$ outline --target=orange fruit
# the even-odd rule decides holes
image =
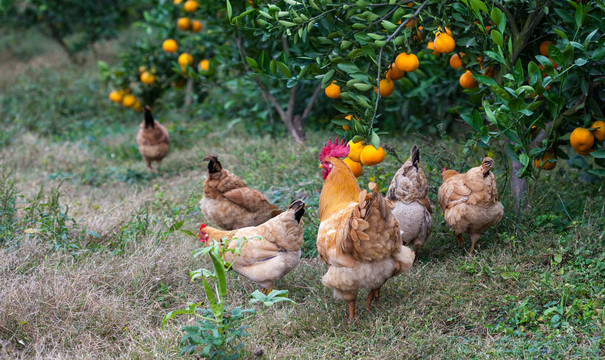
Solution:
[[[552,44],[554,45],[552,41],[544,41],[540,44],[539,49],[539,51],[541,55],[549,57],[549,54],[548,47],[551,43]]]
[[[545,153],[544,153],[543,157],[534,159],[534,166],[539,169],[547,170],[551,170],[555,168],[557,163],[556,160],[555,156],[553,152],[547,152]],[[546,162],[549,160],[555,160],[555,162]]]
[[[462,64],[460,56],[456,53],[457,54],[452,55],[450,59],[449,63],[452,68],[457,70],[458,69],[462,66]],[[464,53],[462,53],[459,55],[463,56],[464,56]]]
[[[109,97],[110,100],[116,103],[121,103],[123,96],[122,92],[115,90],[114,90],[110,92]]]
[[[493,66],[488,66],[484,71],[483,75],[493,78],[495,74],[495,70]]]
[[[582,151],[576,150],[576,152],[580,155],[585,156],[589,155],[593,150],[594,152],[594,149],[590,148],[592,149],[590,149],[586,151]]]
[[[339,99],[341,91],[340,86],[337,85],[335,79],[330,85],[325,88],[325,94],[329,97],[333,99]]]
[[[349,149],[348,159],[349,158],[356,162],[360,162],[360,155],[364,147],[363,142],[361,141],[354,143],[350,140],[348,143]]]
[[[198,65],[198,70],[201,71],[208,71],[209,69],[209,64],[210,64],[208,59],[202,59]]]
[[[409,7],[413,7],[414,3],[412,2],[408,2],[407,6]]]
[[[141,82],[147,85],[152,85],[155,81],[155,76],[149,72],[147,70],[140,75],[140,78]]]
[[[588,129],[577,127],[572,133],[570,137],[570,144],[578,153],[582,152],[586,152],[591,149],[594,144],[594,136]]]
[[[390,68],[386,73],[386,77],[394,81],[401,79],[405,74],[405,71],[402,70],[397,67],[395,63],[393,63]]]
[[[190,29],[191,27],[191,20],[187,17],[182,17],[177,20],[177,27],[181,30],[186,31]]]
[[[202,30],[203,26],[201,21],[197,20],[193,20],[192,22],[191,20],[191,31],[195,33],[199,32]]]
[[[163,42],[163,50],[169,53],[174,53],[176,52],[178,47],[176,41],[172,39],[168,39]]]
[[[394,87],[394,83],[390,78],[380,79],[380,96],[383,97],[387,97],[393,93],[395,86]],[[375,86],[374,90],[377,91],[377,89]]]
[[[383,161],[385,157],[385,153],[383,148],[381,146],[377,149],[372,145],[365,145],[360,154],[360,158],[361,164],[365,165],[370,166],[378,164]]]
[[[591,126],[591,128],[596,128],[598,129],[592,131],[592,134],[600,141],[605,141],[605,121],[595,121]]]
[[[404,52],[404,53],[399,54],[396,58],[395,62],[397,67],[401,70],[408,72],[412,72],[418,69],[419,64],[419,60],[415,54],[408,54]]]
[[[140,75],[144,72],[147,71],[146,67],[144,66],[140,66],[138,69],[137,74]]]
[[[434,43],[434,49],[440,53],[448,53],[454,50],[455,46],[455,41],[452,36],[446,33],[441,33],[435,38]]]
[[[460,76],[459,81],[460,84],[463,88],[468,89],[472,89],[476,87],[477,87],[477,81],[472,77],[473,75],[471,71],[468,70]]]
[[[134,105],[133,103],[132,109],[137,112],[141,111],[142,109],[142,104],[137,100],[135,100]]]
[[[183,0],[174,0],[173,4],[174,3],[176,5],[180,4]]]
[[[187,53],[181,53],[183,54],[179,55],[177,62],[182,67],[184,67],[193,63],[193,56]]]
[[[363,169],[362,165],[358,162],[354,161],[348,157],[344,159],[345,164],[347,165],[355,177],[358,177],[362,175]]]
[[[126,107],[130,107],[134,105],[136,101],[136,98],[131,94],[125,94],[122,100],[122,105]]]
[[[429,41],[427,44],[427,48],[431,50],[433,50],[432,55],[436,55],[439,56],[440,54],[439,52],[435,50],[434,43],[433,41]]]
[[[198,5],[197,1],[193,0],[189,0],[185,2],[184,6],[184,10],[187,12],[194,12],[197,10],[198,6]]]

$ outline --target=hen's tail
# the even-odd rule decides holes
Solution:
[[[411,159],[412,163],[415,168],[418,168],[418,164],[420,159],[419,154],[419,150],[417,146],[415,144],[411,149]]]
[[[300,221],[305,212],[305,204],[302,200],[298,199],[294,201],[289,205],[288,210],[294,210],[294,214],[296,221],[300,223]]]
[[[149,127],[153,128],[155,127],[155,123],[150,107],[147,105],[145,105],[144,110],[144,114],[145,128],[149,128]]]
[[[209,161],[208,168],[208,172],[211,173],[216,173],[221,171],[222,170],[222,166],[220,162],[216,156],[212,155],[208,155],[202,160],[205,161]]]

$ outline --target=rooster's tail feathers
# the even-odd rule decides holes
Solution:
[[[148,105],[145,105],[144,110],[144,114],[145,128],[150,128],[148,127],[154,128],[155,126],[155,121],[152,114],[151,109]]]
[[[219,172],[222,170],[222,166],[220,162],[217,157],[217,156],[212,155],[208,155],[202,160],[205,161],[209,161],[208,168],[209,173],[214,173]]]
[[[289,210],[291,209],[295,211],[294,215],[296,220],[300,223],[300,221],[305,212],[305,204],[302,200],[298,199],[297,199],[290,204],[288,208]]]

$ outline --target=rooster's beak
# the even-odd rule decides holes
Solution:
[[[319,168],[323,168],[322,164],[320,162],[319,167]]]

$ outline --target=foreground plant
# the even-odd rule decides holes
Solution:
[[[207,303],[211,308],[203,308],[204,301],[197,303],[188,303],[187,308],[172,311],[165,315],[162,324],[162,329],[167,321],[178,315],[186,314],[195,316],[198,320],[196,325],[186,326],[181,330],[186,334],[181,338],[182,354],[192,354],[200,347],[199,356],[211,359],[237,359],[244,344],[238,340],[244,336],[249,336],[246,331],[247,326],[242,322],[257,315],[257,310],[253,308],[243,309],[239,306],[230,308],[226,306],[227,290],[226,271],[230,270],[241,253],[241,248],[248,240],[234,238],[223,242],[214,242],[210,245],[194,252],[194,257],[207,254],[211,259],[214,270],[200,269],[190,272],[192,281],[201,278],[203,283]],[[288,298],[288,290],[274,290],[266,295],[257,290],[250,295],[250,305],[261,301],[265,306],[263,310],[276,303],[286,301],[294,303],[294,301]],[[235,257],[233,263],[226,262],[225,255],[231,251]],[[234,240],[238,245],[233,249],[229,249],[228,243]]]

